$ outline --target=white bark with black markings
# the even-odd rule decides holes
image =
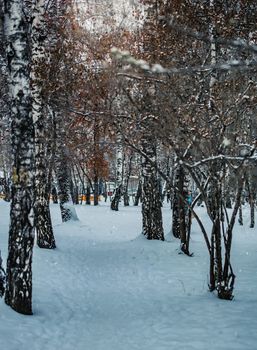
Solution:
[[[24,2],[20,0],[5,0],[5,34],[7,49],[7,59],[9,75],[9,84],[11,104],[11,119],[12,153],[13,162],[12,173],[12,197],[10,218],[9,241],[7,265],[7,283],[5,297],[5,302],[13,308],[17,312],[25,314],[32,314],[32,257],[34,237],[34,213],[33,209],[34,199],[34,167],[34,133],[31,109],[30,73],[29,69],[30,65],[30,57],[28,37],[29,30],[27,20],[25,16]]]
[[[160,194],[156,167],[157,169],[156,146],[155,141],[146,130],[141,140],[143,152],[147,155],[151,162],[146,158],[142,158],[142,208],[143,228],[142,233],[150,240],[164,240],[164,235],[162,219],[161,202],[161,196]]]
[[[42,71],[42,66],[46,57],[44,46],[45,32],[45,20],[44,16],[45,10],[45,0],[35,0],[32,12],[33,21],[31,30],[32,46],[32,68],[31,72],[32,100],[32,111],[35,134],[35,207],[35,225],[37,237],[37,243],[40,248],[52,249],[56,247],[51,220],[49,205],[49,191],[47,163],[47,129],[47,112],[44,106],[42,96],[42,79],[39,72]]]

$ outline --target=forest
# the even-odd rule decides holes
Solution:
[[[257,200],[257,3],[253,0],[113,0],[0,0],[0,222],[0,294],[3,298],[0,309],[10,306],[13,323],[17,314],[33,315],[32,286],[34,299],[44,294],[37,284],[34,291],[34,254],[40,258],[42,265],[36,264],[36,271],[42,270],[48,287],[44,292],[45,301],[54,297],[48,273],[62,250],[60,275],[70,267],[66,264],[79,248],[78,267],[84,293],[92,286],[92,304],[94,286],[100,275],[94,274],[101,260],[107,264],[112,263],[113,273],[127,262],[128,281],[121,282],[106,278],[106,284],[112,282],[117,299],[122,305],[121,292],[130,279],[130,259],[141,259],[137,268],[138,278],[132,281],[134,288],[151,290],[153,281],[145,279],[144,272],[163,278],[162,283],[167,280],[172,294],[179,284],[188,300],[194,283],[205,288],[198,291],[197,308],[206,307],[215,300],[226,316],[235,304],[238,295],[256,309],[257,261],[255,217]],[[76,347],[68,342],[62,349],[116,350],[139,349],[229,349],[254,350],[257,339],[253,329],[257,326],[256,313],[251,316],[251,332],[242,343],[208,347],[208,339],[190,346],[190,340],[171,340],[164,343],[142,345],[138,339],[133,343],[123,335],[124,344],[112,342],[106,347],[92,337],[89,347],[83,342]],[[240,284],[237,295],[237,284],[243,249],[253,252],[248,280],[253,292],[249,296]],[[61,279],[78,290],[82,287],[69,270]],[[100,233],[107,250],[93,252]],[[55,349],[60,343],[39,344],[33,349]],[[182,268],[180,277],[167,277],[175,268]],[[163,301],[161,286],[154,296]],[[12,346],[5,345],[7,350],[18,349],[16,343]],[[30,318],[32,323],[40,309],[37,305],[35,315]],[[215,330],[209,331],[208,337],[216,337]],[[131,245],[125,249],[124,236]],[[151,304],[150,292],[144,296]],[[86,318],[77,324],[86,326]],[[113,260],[109,262],[109,253],[114,254]],[[77,312],[70,305],[71,315]],[[130,322],[138,322],[136,315]],[[87,272],[92,263],[92,272]],[[103,283],[103,292],[108,289]]]

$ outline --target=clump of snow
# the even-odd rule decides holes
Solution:
[[[159,64],[155,64],[151,65],[146,61],[142,59],[137,59],[131,55],[128,51],[124,51],[119,49],[115,47],[111,48],[111,53],[115,59],[123,61],[128,64],[146,71],[150,71],[153,73],[161,74],[166,73],[169,71],[163,67],[163,66]]]
[[[222,143],[224,147],[228,147],[231,143],[231,141],[227,138],[225,136]]]

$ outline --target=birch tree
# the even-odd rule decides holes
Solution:
[[[54,238],[49,205],[49,194],[50,190],[49,185],[49,179],[47,165],[49,161],[47,151],[47,129],[48,123],[47,118],[48,112],[44,104],[42,93],[42,74],[41,74],[44,62],[46,59],[46,54],[44,46],[44,40],[46,36],[45,11],[45,0],[35,0],[32,10],[32,15],[33,19],[31,31],[32,43],[32,68],[31,73],[32,111],[35,134],[35,203],[34,207],[35,211],[35,225],[37,236],[37,243],[40,248],[46,248],[51,249],[56,247]]]
[[[114,194],[111,203],[111,209],[115,211],[118,211],[119,203],[121,199],[123,191],[123,144],[122,135],[118,130],[117,134],[116,147],[116,174],[115,185]]]
[[[7,62],[9,74],[9,88],[11,103],[11,126],[12,148],[12,158],[13,162],[12,171],[12,188],[8,252],[7,267],[7,281],[5,297],[5,302],[17,312],[28,315],[32,314],[32,257],[34,238],[34,213],[33,209],[34,201],[34,192],[33,188],[34,184],[34,161],[33,157],[34,149],[34,133],[32,117],[32,109],[30,85],[30,58],[28,37],[29,29],[29,25],[26,17],[25,4],[22,0],[5,0],[5,31]]]
[[[142,151],[147,155],[148,159],[142,157],[142,210],[143,228],[142,232],[148,240],[164,240],[164,234],[162,220],[161,201],[161,197],[157,175],[156,166],[157,168],[156,142],[150,133],[151,127],[146,126],[142,140]]]

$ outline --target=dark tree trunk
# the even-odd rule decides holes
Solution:
[[[133,154],[131,154],[127,157],[125,157],[124,166],[125,171],[124,178],[124,185],[123,192],[124,206],[129,206],[130,198],[128,192],[130,175],[131,175],[132,166]]]
[[[5,272],[3,268],[2,264],[1,249],[0,251],[0,297],[3,297],[5,290]]]
[[[10,180],[7,176],[6,172],[4,175],[4,181],[3,185],[4,193],[4,199],[6,202],[10,202],[11,199]]]
[[[242,205],[240,202],[239,210],[239,214],[238,221],[239,225],[241,225],[242,227],[243,223],[243,218],[242,209]]]
[[[255,224],[255,204],[253,199],[251,197],[250,204],[250,228],[254,228]]]
[[[53,186],[51,194],[52,196],[52,200],[54,204],[58,204],[58,194],[55,186]]]
[[[172,204],[172,232],[174,237],[176,238],[180,238],[180,230],[179,213],[180,213],[179,206],[179,197],[177,192],[175,190],[174,192]]]
[[[135,197],[134,206],[138,206],[140,199],[141,201],[142,195],[142,183],[141,178],[138,183],[137,191]]]
[[[98,203],[99,193],[99,180],[97,175],[96,174],[94,181],[94,206],[96,206],[100,203]]]
[[[211,216],[213,224],[211,236],[210,268],[210,282],[209,287],[211,291],[216,290],[220,299],[233,300],[233,292],[235,276],[231,264],[230,260],[232,241],[232,233],[240,203],[244,180],[244,176],[240,176],[238,182],[238,186],[236,198],[232,214],[229,221],[228,217],[224,210],[226,207],[224,200],[222,197],[222,175],[220,172],[220,180],[218,177],[218,172],[212,182],[209,201],[213,200],[210,207],[211,209]],[[225,230],[224,224],[225,216],[227,216],[227,227]],[[224,249],[224,261],[223,263],[222,250]],[[216,167],[218,170],[218,163]]]
[[[71,180],[70,186],[72,201],[74,205],[78,205],[79,203],[79,193],[77,184]]]
[[[173,212],[172,231],[175,238],[180,238],[180,248],[183,253],[190,256],[189,248],[191,227],[191,211],[188,206],[189,202],[189,194],[187,174],[186,173],[182,166],[179,166],[176,172],[175,180],[175,184],[173,206]]]
[[[124,206],[129,206],[130,204],[130,200],[127,190],[126,193],[125,191],[123,195],[124,201]]]
[[[150,163],[148,159],[142,159],[142,177],[143,181],[142,188],[142,210],[143,228],[142,232],[148,240],[164,240],[164,236],[162,220],[161,201],[161,197],[159,189],[159,186],[156,169],[157,162],[156,155],[156,148],[154,140],[149,136],[144,135],[144,137],[142,140],[142,145],[144,153],[148,156],[151,161]]]
[[[106,181],[104,184],[103,196],[106,203],[107,202],[108,194]]]
[[[176,172],[175,178],[174,189],[173,201],[172,212],[172,232],[174,237],[177,238],[181,238],[181,229],[183,229],[183,212],[180,211],[183,210],[184,206],[183,200],[179,197],[184,195],[183,194],[184,174],[182,167],[179,167]],[[180,220],[182,220],[182,223],[180,223]]]
[[[90,205],[91,204],[90,197],[91,193],[89,184],[88,186],[87,184],[86,191],[86,205]]]
[[[229,194],[227,194],[226,199],[226,208],[227,208],[231,209],[232,207],[232,203],[231,198]]]
[[[255,224],[255,193],[254,184],[252,184],[252,180],[251,178],[247,180],[246,185],[248,189],[249,198],[250,212],[250,228],[254,228]]]
[[[69,206],[71,191],[70,185],[71,183],[71,172],[69,166],[68,156],[66,148],[63,142],[63,137],[64,139],[62,124],[63,119],[59,113],[54,112],[54,121],[55,135],[54,139],[56,143],[55,152],[55,167],[56,175],[58,186],[58,192],[60,208],[62,220],[64,223],[72,219],[72,214],[70,208],[69,210]]]
[[[118,206],[119,208],[119,203],[121,199],[122,195],[122,186],[121,184],[119,188],[118,186],[115,190],[114,195],[111,202],[111,210],[117,211],[119,210]]]

